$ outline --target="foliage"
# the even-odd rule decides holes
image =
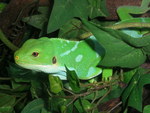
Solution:
[[[126,20],[115,21],[111,22],[107,20],[100,20],[99,17],[104,17],[108,16],[107,8],[105,6],[105,0],[54,0],[52,11],[51,12],[51,7],[38,7],[37,14],[21,19],[28,25],[24,36],[22,40],[23,42],[26,38],[35,37],[34,33],[30,32],[31,30],[39,33],[39,37],[44,36],[52,37],[53,36],[73,40],[79,40],[94,35],[99,43],[105,50],[105,55],[102,61],[100,61],[99,66],[109,68],[113,68],[113,75],[110,81],[102,81],[102,77],[98,76],[90,80],[82,81],[84,80],[79,80],[75,72],[70,70],[66,66],[67,74],[67,81],[61,81],[58,77],[39,72],[35,72],[18,67],[13,60],[13,53],[6,47],[0,47],[1,54],[0,57],[0,75],[1,73],[0,82],[0,113],[19,113],[17,112],[26,113],[88,113],[111,112],[116,108],[120,110],[119,112],[128,112],[130,106],[131,107],[141,112],[148,113],[150,109],[149,105],[145,106],[142,105],[143,101],[142,99],[143,89],[144,86],[150,84],[150,77],[149,70],[140,66],[150,59],[148,59],[150,52],[150,36],[149,31],[150,27],[140,26],[143,22],[149,26],[150,18],[133,18]],[[121,101],[116,104],[109,109],[111,105],[110,101],[121,98]],[[1,37],[2,42],[11,48],[9,40],[6,41]],[[104,105],[109,102],[108,109],[104,109],[99,105]],[[136,24],[131,24],[131,22],[136,22]],[[0,36],[4,38],[4,35]],[[1,30],[0,34],[2,34]]]

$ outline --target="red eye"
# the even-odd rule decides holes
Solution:
[[[36,57],[40,54],[38,52],[34,52],[33,51],[32,56]]]

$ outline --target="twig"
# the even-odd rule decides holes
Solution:
[[[80,83],[80,86],[83,87],[94,87],[101,84],[102,86],[105,82],[102,81],[102,82],[93,83],[85,84]]]
[[[63,90],[73,95],[76,95],[74,93],[69,90],[68,90],[64,88],[63,89]]]
[[[95,102],[98,92],[96,90],[95,95],[93,100],[92,100],[91,104]]]
[[[15,51],[19,48],[18,47],[14,45],[14,44],[9,41],[3,33],[1,29],[0,30],[0,40],[9,48],[13,51]]]
[[[70,105],[77,99],[76,96],[65,106],[68,107]]]
[[[47,92],[50,97],[52,97],[52,95],[48,89],[48,88],[45,83],[43,83],[44,87],[45,87]]]
[[[13,106],[15,106],[17,104],[23,99],[27,96],[27,93],[26,93],[20,97],[15,103]]]
[[[110,87],[108,91],[103,97],[100,98],[94,107],[88,110],[88,111],[92,111],[92,113],[94,113],[95,108],[97,108],[97,107],[102,100],[110,93],[111,89]]]
[[[5,77],[0,77],[0,80],[11,80],[13,78]]]
[[[123,103],[121,102],[119,102],[119,103],[109,110],[108,113],[110,113],[116,108]]]

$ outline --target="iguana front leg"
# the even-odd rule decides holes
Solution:
[[[113,73],[113,69],[109,68],[104,68],[102,74],[102,81],[110,81],[112,77]]]

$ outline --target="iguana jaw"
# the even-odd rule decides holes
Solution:
[[[41,71],[47,73],[55,73],[66,72],[66,71],[65,67],[56,65],[46,65],[32,64],[28,64],[24,63],[16,62],[18,65],[24,68],[36,71]]]
[[[31,64],[17,63],[18,65],[24,68],[36,71],[39,71],[37,72],[41,71],[45,73],[49,73],[53,75],[54,76],[59,76],[61,80],[67,80],[66,70],[65,67],[61,66],[51,65],[41,65]]]

